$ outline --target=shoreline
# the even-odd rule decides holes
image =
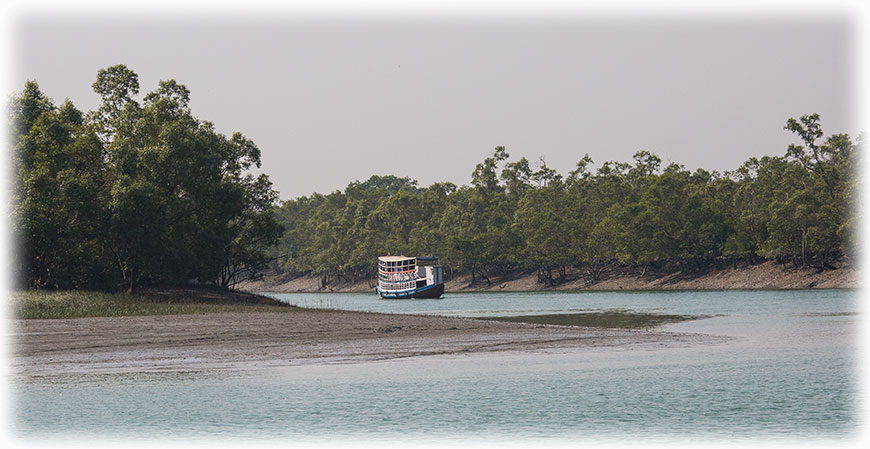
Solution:
[[[238,312],[178,315],[33,320],[13,320],[10,333],[14,343],[11,368],[14,373],[28,377],[80,374],[108,374],[210,370],[237,370],[261,367],[285,367],[316,364],[357,363],[425,356],[464,355],[510,351],[594,350],[600,348],[641,349],[660,349],[722,343],[730,338],[712,335],[646,330],[608,329],[487,321],[468,318],[327,310],[301,309],[290,313]]]
[[[473,284],[471,274],[457,274],[445,282],[445,292],[476,292],[499,291],[522,292],[551,291],[657,291],[680,290],[768,290],[791,289],[861,289],[862,272],[850,266],[821,271],[806,267],[793,267],[770,261],[739,267],[716,268],[701,273],[671,272],[652,272],[643,274],[617,270],[606,272],[602,278],[589,285],[581,278],[579,270],[568,270],[569,280],[552,287],[539,282],[536,273],[522,273],[508,277],[491,276],[488,281],[477,279]],[[332,292],[374,292],[375,280],[333,281],[323,286],[321,277],[313,275],[297,275],[266,272],[261,280],[245,280],[236,285],[236,289],[251,292],[294,293]]]

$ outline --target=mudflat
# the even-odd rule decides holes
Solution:
[[[456,274],[446,281],[445,287],[447,292],[510,291],[524,291],[643,290],[648,291],[677,290],[781,289],[834,288],[861,288],[863,271],[849,265],[833,270],[819,270],[808,267],[794,267],[789,264],[779,264],[772,260],[757,264],[715,268],[701,272],[664,271],[641,274],[638,270],[615,268],[607,272],[597,281],[587,284],[581,269],[568,268],[568,280],[552,287],[538,281],[537,272],[519,273],[506,277],[496,276],[473,282],[470,274]],[[265,272],[261,278],[241,282],[238,286],[241,290],[285,293],[302,292],[374,292],[375,280],[371,279],[352,282],[335,281],[325,286],[321,282],[321,278],[313,275],[295,276],[289,273],[283,274]]]
[[[529,351],[616,347],[646,349],[688,346],[722,341],[724,337],[699,334],[636,330],[605,329],[477,320],[468,318],[301,309],[286,313],[262,312],[235,312],[182,315],[34,320],[15,320],[10,324],[13,371],[26,376],[57,375],[61,374],[175,371],[214,369],[254,369],[264,367],[311,364],[347,363],[433,355],[470,354],[498,351]]]

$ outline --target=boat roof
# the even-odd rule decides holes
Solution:
[[[415,259],[415,257],[399,256],[380,256],[377,258],[381,261],[386,262],[395,262]]]

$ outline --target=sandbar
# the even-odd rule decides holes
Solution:
[[[470,355],[503,351],[545,351],[579,349],[605,350],[609,348],[654,349],[682,347],[721,342],[727,338],[713,335],[647,330],[625,330],[487,321],[469,318],[306,309],[285,313],[263,312],[236,312],[183,315],[35,320],[13,320],[8,330],[12,335],[12,371],[25,376],[235,369],[340,363],[352,363],[438,355]]]

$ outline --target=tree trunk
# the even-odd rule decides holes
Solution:
[[[549,286],[554,286],[554,281],[552,277],[552,271],[551,267],[547,266],[543,266],[539,268],[539,281],[542,281]]]
[[[806,228],[802,229],[801,248],[801,258],[803,266],[807,266],[808,264],[807,258],[806,255],[806,249],[807,233]]]
[[[605,267],[604,263],[599,263],[594,266],[593,267],[593,281],[597,281],[600,279]]]
[[[482,278],[487,282],[487,285],[492,285],[492,283],[488,276],[486,275],[486,271],[487,271],[484,266],[479,269],[479,273]]]

